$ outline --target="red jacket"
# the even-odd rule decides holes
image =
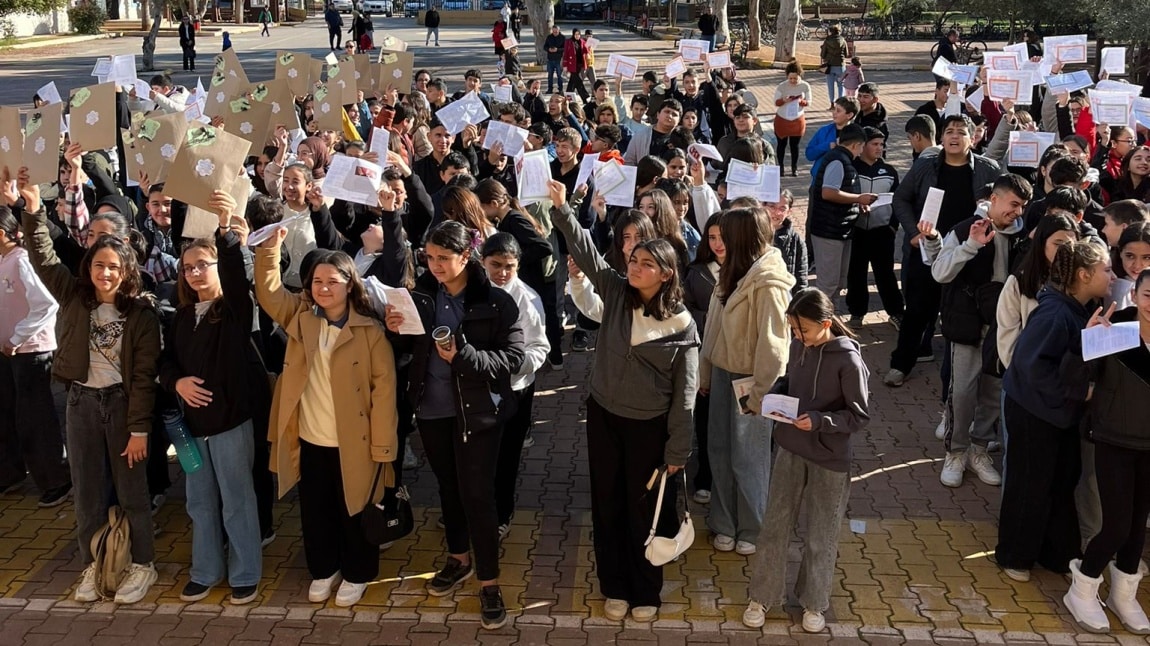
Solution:
[[[587,49],[585,43],[581,40],[576,40],[570,37],[566,40],[562,62],[562,66],[564,70],[570,73],[576,73],[581,69],[587,69]],[[577,56],[582,56],[582,66],[577,68]],[[579,51],[578,55],[576,52],[577,47]]]
[[[492,34],[494,45],[498,47],[502,47],[502,41],[507,35],[507,29],[505,21],[500,20],[495,23]]]

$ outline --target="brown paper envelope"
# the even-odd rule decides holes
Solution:
[[[221,69],[226,72],[229,77],[237,81],[241,87],[246,87],[251,84],[234,50],[230,49],[223,52],[215,57],[215,69]]]
[[[311,59],[310,79],[309,88],[307,94],[311,94],[318,86],[324,82],[324,69],[326,65],[322,59]]]
[[[366,54],[356,54],[351,56],[344,55],[340,59],[340,66],[353,66],[356,89],[368,93],[372,90],[372,78],[370,57]]]
[[[394,36],[388,35],[381,38],[376,45],[382,49],[392,51],[407,51],[408,47],[408,43]]]
[[[15,179],[19,170],[23,165],[24,134],[21,127],[20,110],[14,106],[0,106],[0,172],[5,167],[9,168],[12,179]]]
[[[182,112],[155,117],[150,117],[141,124],[136,143],[143,151],[143,168],[148,175],[151,183],[155,184],[164,182],[168,178],[170,168],[184,139],[189,125]]]
[[[184,142],[172,164],[165,187],[165,195],[201,209],[210,210],[209,200],[213,190],[230,190],[244,163],[251,148],[250,142],[209,125],[199,125],[187,131]]]
[[[211,238],[220,224],[218,213],[205,210],[196,206],[188,205],[183,232],[185,238]],[[251,179],[245,173],[236,177],[229,191],[237,205],[235,215],[239,217],[245,217],[247,204],[252,191]]]
[[[229,105],[229,113],[224,117],[225,131],[242,138],[252,143],[255,150],[262,150],[266,143],[272,112],[272,105],[242,98],[231,101]]]
[[[127,177],[134,182],[138,181],[139,173],[145,170],[144,141],[140,140],[129,130],[121,130],[124,147],[124,155],[126,166]]]
[[[111,83],[97,84],[72,90],[69,105],[69,138],[70,142],[79,144],[85,152],[114,148],[116,144],[116,107],[115,86]]]
[[[36,184],[52,182],[57,179],[60,157],[62,102],[45,106],[28,114],[25,129],[24,153],[23,165],[28,168],[30,182]]]
[[[343,126],[342,105],[333,92],[329,91],[329,86],[325,85],[315,91],[313,104],[314,120],[318,130],[333,130],[342,133]]]
[[[282,125],[289,130],[297,126],[297,118],[294,113],[295,107],[293,94],[288,82],[281,79],[256,84],[252,86],[252,95],[255,100],[269,105],[271,109],[268,132],[269,136],[277,125]]]
[[[327,66],[327,86],[332,93],[338,92],[339,96],[338,100],[341,105],[355,104],[357,96],[357,89],[354,76],[355,72],[354,62],[350,61],[346,64],[340,64],[336,66]]]
[[[376,83],[378,91],[383,92],[389,84],[402,94],[406,94],[410,91],[412,83],[412,72],[414,65],[414,54],[407,52],[395,52],[385,51],[380,54],[380,64],[382,69],[378,70],[379,75]]]
[[[293,96],[303,96],[309,93],[311,89],[310,80],[312,58],[307,54],[285,51],[278,51],[276,59],[275,79],[287,81]]]
[[[242,83],[237,77],[230,76],[227,70],[216,69],[213,73],[206,88],[207,97],[204,110],[204,114],[210,117],[227,117],[229,101],[238,98],[248,89],[249,85],[246,81]]]

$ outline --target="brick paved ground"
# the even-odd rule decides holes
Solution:
[[[83,644],[105,645],[200,644],[530,644],[837,643],[1145,643],[1144,638],[1117,632],[1112,636],[1079,635],[1059,601],[1068,584],[1060,576],[1038,571],[1029,584],[1007,580],[985,556],[995,543],[999,490],[970,478],[962,488],[948,490],[937,482],[942,448],[932,435],[939,416],[937,364],[923,364],[904,388],[891,390],[880,383],[896,333],[881,314],[869,315],[861,339],[872,374],[872,423],[856,440],[849,519],[865,523],[865,531],[853,534],[845,522],[840,531],[838,568],[827,634],[806,636],[797,627],[800,608],[772,609],[763,631],[749,631],[740,623],[749,571],[745,557],[711,550],[701,517],[706,510],[693,504],[699,538],[684,558],[666,567],[665,606],[654,625],[606,621],[592,563],[586,448],[583,438],[583,390],[591,354],[570,353],[564,372],[541,370],[536,405],[535,447],[525,451],[519,491],[519,511],[503,548],[503,589],[514,621],[492,633],[479,629],[477,587],[473,582],[454,596],[436,599],[423,593],[423,584],[443,558],[445,546],[437,521],[434,478],[425,464],[418,472],[413,488],[418,530],[381,554],[381,578],[352,611],[309,603],[295,495],[276,506],[277,540],[266,549],[260,602],[239,608],[226,605],[225,590],[217,590],[202,603],[184,604],[177,599],[190,563],[190,533],[179,480],[156,519],[163,532],[157,538],[159,581],[143,603],[120,609],[109,603],[81,605],[68,600],[79,571],[71,506],[41,511],[31,490],[0,497],[0,645]],[[904,170],[909,155],[898,134],[907,115],[929,96],[929,74],[884,72],[875,74],[891,117],[893,164]],[[742,72],[764,105],[781,75],[777,72]],[[613,33],[603,40],[621,51],[641,46],[652,61],[663,58],[656,44]],[[814,127],[825,122],[826,96],[817,86],[810,114]],[[785,180],[802,197],[806,179]],[[908,67],[924,55],[916,49],[905,59]],[[459,68],[444,64],[443,73],[461,76]],[[414,41],[414,30],[395,32]],[[790,553],[792,564],[798,557],[797,542]],[[461,62],[466,51],[447,54]]]

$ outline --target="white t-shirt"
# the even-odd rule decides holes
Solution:
[[[118,310],[114,304],[100,304],[90,315],[89,350],[90,356],[87,380],[81,384],[91,388],[104,388],[123,383],[121,360],[122,342],[125,326],[125,318]]]

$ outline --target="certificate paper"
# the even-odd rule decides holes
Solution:
[[[512,158],[519,156],[523,149],[529,133],[525,129],[498,121],[493,120],[488,122],[488,127],[481,148],[490,150],[495,143],[501,143],[503,147],[503,154]]]
[[[1020,131],[1011,131],[1009,139],[1009,145],[1007,157],[1007,165],[1037,168],[1042,155],[1055,141],[1055,133]]]
[[[706,54],[710,52],[710,42],[705,40],[681,39],[680,42],[679,52],[687,62],[704,62]]]
[[[1131,120],[1131,106],[1133,97],[1125,94],[1092,90],[1089,94],[1093,119],[1096,124],[1106,124],[1114,126],[1123,125],[1129,125]]]
[[[984,52],[984,66],[989,70],[1019,70],[1021,66],[1022,62],[1015,53],[1007,52]]]
[[[665,75],[670,78],[677,78],[685,72],[687,68],[684,58],[680,56],[673,59],[665,65]]]
[[[1008,100],[1023,104],[1030,104],[1033,81],[1031,71],[993,71],[987,73],[986,95],[993,100],[999,101]]]
[[[601,167],[610,164],[615,165],[624,178],[624,181],[608,191],[596,186],[595,191],[604,197],[608,205],[630,208],[634,207],[637,173],[637,168],[633,166],[620,166],[617,161],[605,162],[594,161],[594,171],[599,172]]]
[[[1112,76],[1126,75],[1126,47],[1108,47],[1102,49],[1101,60],[1101,71],[1107,72]]]
[[[780,200],[780,170],[778,166],[771,164],[763,164],[755,165],[736,160],[729,160],[727,178],[728,186],[728,199],[732,200],[742,196],[751,196],[765,203],[774,203]]]
[[[732,67],[729,51],[718,51],[716,52],[711,52],[706,55],[706,67],[707,71]]]
[[[1058,62],[1065,63],[1087,63],[1087,34],[1077,34],[1077,35],[1055,36],[1050,36],[1043,39],[1044,51],[1044,61],[1053,64]]]
[[[1050,91],[1056,93],[1067,92],[1067,93],[1091,87],[1094,83],[1087,70],[1082,70],[1064,74],[1047,76],[1045,80]]]
[[[608,59],[606,74],[610,77],[621,77],[628,80],[634,79],[637,73],[639,63],[637,59],[617,54],[611,54]]]
[[[551,179],[550,164],[546,149],[525,153],[515,161],[518,189],[518,200],[525,205],[537,203],[549,199],[549,192],[548,183]]]

